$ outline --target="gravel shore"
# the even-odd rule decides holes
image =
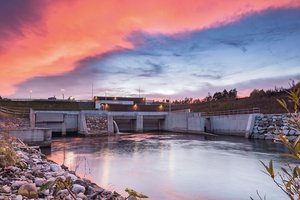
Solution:
[[[0,167],[0,200],[5,199],[13,199],[17,200],[28,199],[70,199],[83,200],[87,199],[116,200],[124,200],[125,198],[120,196],[118,193],[105,190],[94,183],[86,179],[82,179],[73,172],[68,170],[66,166],[61,166],[45,158],[47,157],[41,153],[39,149],[31,148],[18,142],[15,146],[15,150],[17,155],[17,164],[12,166]]]

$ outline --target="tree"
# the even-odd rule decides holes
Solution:
[[[237,92],[236,88],[232,89],[231,89],[228,94],[229,98],[234,99],[232,98],[237,98]]]
[[[215,94],[214,92],[213,99],[213,100],[218,101],[216,100],[221,100],[223,96],[221,92],[216,92]]]
[[[227,90],[225,88],[222,93],[222,98],[224,99],[229,97],[229,94]]]
[[[250,98],[260,98],[266,96],[266,95],[265,91],[261,89],[262,90],[254,89],[250,94]]]

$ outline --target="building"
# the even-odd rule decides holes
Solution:
[[[160,103],[156,103],[154,102],[150,104],[146,99],[147,98],[126,97],[111,97],[95,96],[94,99],[95,108],[100,110],[117,111],[165,111],[167,105]]]

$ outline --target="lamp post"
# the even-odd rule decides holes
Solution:
[[[34,91],[30,90],[29,92],[30,96],[30,101],[32,98],[32,92]]]
[[[64,95],[65,89],[61,89],[62,95],[63,101],[64,99]]]

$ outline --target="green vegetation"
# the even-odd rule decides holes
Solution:
[[[61,195],[56,194],[60,191],[66,189],[72,197],[75,200],[76,200],[76,196],[72,193],[73,182],[70,177],[68,177],[64,180],[61,178],[59,178],[54,181],[50,181],[42,185],[39,190],[39,193],[41,193],[46,190],[48,189],[52,191],[53,189],[55,195],[55,199],[62,199],[64,198],[59,196]]]
[[[209,95],[202,99],[185,98],[184,100],[174,100],[172,103],[172,110],[189,109],[193,112],[213,112],[231,110],[237,110],[246,109],[259,108],[261,113],[267,114],[280,113],[286,113],[286,109],[278,106],[278,102],[275,100],[279,98],[288,101],[288,99],[286,96],[286,92],[299,88],[300,88],[300,82],[296,83],[298,84],[293,83],[290,88],[278,88],[266,90],[267,91],[255,89],[251,92],[249,97],[238,98],[236,89],[232,89],[228,91],[224,90],[221,92],[217,92],[212,95],[208,94]]]
[[[0,136],[0,167],[2,168],[8,166],[15,165],[18,161],[18,157],[15,151],[13,144],[13,139],[7,135],[5,134],[1,135]]]
[[[262,163],[265,169],[266,173],[273,181],[279,189],[283,191],[286,196],[291,200],[300,200],[300,168],[298,164],[294,165],[288,162],[286,163],[285,167],[281,167],[281,170],[277,172],[274,171],[272,159],[268,164]],[[300,87],[296,87],[293,85],[292,89],[288,93],[288,101],[292,103],[293,107],[293,112],[290,111],[288,104],[285,99],[278,99],[278,101],[283,108],[289,113],[290,117],[290,123],[292,128],[296,130],[300,130],[300,115],[298,111],[300,98]],[[283,133],[280,133],[276,139],[276,141],[280,142],[286,146],[290,153],[285,155],[288,157],[300,161],[300,136],[293,142],[288,141],[288,140]],[[259,198],[262,200],[262,197],[258,194]]]
[[[8,109],[19,111],[22,111],[29,112],[30,108],[31,108],[35,110],[81,110],[87,110],[94,109],[94,103],[91,101],[81,102],[64,100],[57,100],[53,101],[45,100],[22,101],[13,100],[0,100],[0,107],[4,107]]]
[[[124,199],[128,199],[130,196],[130,199],[135,200],[146,198],[150,198],[149,197],[141,193],[139,193],[132,189],[126,188],[125,191],[130,195],[126,198]]]

